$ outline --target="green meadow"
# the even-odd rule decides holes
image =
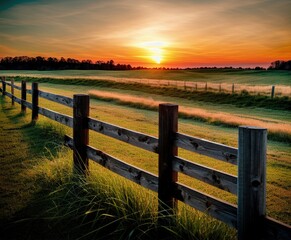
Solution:
[[[1,70],[0,74],[3,76],[14,76],[55,77],[74,77],[78,78],[87,77],[102,77],[133,78],[171,80],[186,81],[209,82],[244,84],[257,85],[255,84],[268,85],[274,85],[272,84],[291,86],[291,75],[290,71],[284,71],[248,70],[224,69],[205,69],[183,70],[170,70],[150,69],[145,70],[118,71],[98,70],[67,70],[45,71],[19,70]]]
[[[235,239],[235,231],[203,214],[179,203],[179,211],[170,225],[162,226],[157,223],[157,196],[152,192],[142,188],[90,162],[91,173],[87,183],[72,176],[72,152],[63,146],[63,136],[67,134],[72,135],[72,130],[42,116],[34,126],[30,122],[30,110],[25,114],[20,114],[20,105],[11,106],[11,99],[0,97],[1,135],[0,134],[2,168],[1,169],[1,230],[7,231],[16,239],[21,239],[22,234],[32,239],[38,239],[46,235],[47,239],[59,237],[77,239],[114,239],[118,236],[122,239],[154,239],[158,232],[163,232],[165,238],[176,239]],[[72,97],[76,93],[90,93],[90,116],[100,120],[154,136],[158,136],[158,114],[155,106],[150,106],[152,102],[171,102],[195,112],[179,116],[179,132],[232,146],[237,148],[238,132],[237,127],[241,121],[248,124],[256,123],[270,127],[271,133],[268,141],[267,158],[267,215],[291,225],[290,203],[291,199],[290,189],[291,177],[291,143],[290,139],[291,115],[287,106],[281,109],[276,106],[282,104],[279,99],[273,99],[272,105],[264,107],[253,102],[248,105],[242,106],[246,99],[237,99],[242,103],[213,101],[180,96],[184,92],[174,92],[166,94],[154,88],[148,89],[140,85],[102,82],[86,80],[45,78],[17,77],[17,85],[20,80],[39,81],[41,90]],[[156,174],[158,170],[157,155],[94,132],[90,132],[90,145],[131,164]],[[216,81],[231,82],[235,79],[242,84],[251,84],[250,76],[257,80],[256,84],[274,84],[275,79],[283,85],[290,86],[290,76],[288,72],[277,73],[262,71],[251,71],[227,70],[216,73],[208,69],[208,81],[212,77]],[[97,71],[101,74],[119,77],[137,77],[138,72],[144,78],[160,78],[177,80],[182,79],[200,81],[205,74],[204,70],[186,71],[143,70],[119,72]],[[234,204],[238,203],[236,196],[186,176],[179,174],[179,181],[196,189]],[[232,174],[237,175],[237,167],[226,163],[183,150],[179,150],[179,156],[198,163]],[[72,109],[40,98],[39,105],[72,116]],[[51,71],[51,75],[81,74],[83,71]],[[209,115],[197,115],[199,111],[206,111]],[[142,100],[138,103],[128,101],[135,98]],[[84,70],[84,76],[96,73]],[[234,125],[228,122],[230,115],[233,119]],[[8,71],[1,71],[1,75],[9,75]],[[39,228],[33,229],[31,224],[36,224]],[[99,91],[99,95],[93,94],[92,90]],[[19,97],[20,91],[14,90]],[[105,95],[109,92],[117,95]]]

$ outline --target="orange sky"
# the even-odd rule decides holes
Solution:
[[[269,63],[275,60],[291,60],[291,0],[285,0],[182,0],[149,0],[145,1],[133,0],[33,0],[12,0],[10,1],[0,1],[0,57],[25,55],[30,56],[48,56],[83,59],[102,60],[106,61],[112,59],[117,63],[155,67],[240,66],[269,66]]]

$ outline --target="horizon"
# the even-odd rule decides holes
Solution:
[[[79,61],[89,59],[95,61],[105,59],[113,59],[116,63],[129,64],[134,67],[140,66],[150,68],[179,68],[222,67],[247,68],[262,67],[266,68],[275,60],[291,60],[291,30],[290,21],[291,2],[287,0],[276,1],[264,0],[248,0],[241,2],[229,0],[219,1],[198,1],[182,0],[178,3],[172,0],[142,1],[136,3],[131,0],[96,1],[90,0],[79,1],[75,0],[66,0],[62,1],[52,0],[48,2],[41,0],[14,0],[7,2],[0,2],[0,57],[11,56],[36,56],[79,59]]]

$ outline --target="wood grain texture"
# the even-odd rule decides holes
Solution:
[[[291,238],[291,226],[283,223],[274,219],[269,217],[266,217],[262,220],[264,221],[263,226],[264,231],[263,233],[264,239],[269,240],[290,240]]]
[[[86,150],[86,147],[89,143],[89,130],[88,126],[89,108],[89,95],[81,94],[75,94],[73,98],[73,128],[74,150],[73,158],[74,164],[74,172],[82,176],[88,175],[89,171],[89,162]]]
[[[262,219],[266,216],[266,157],[267,135],[267,129],[255,127],[239,127],[239,145],[238,188],[238,240],[251,239],[260,239],[264,231]]]
[[[179,200],[194,208],[207,213],[211,216],[219,220],[224,222],[230,226],[236,228],[237,226],[237,210],[236,206],[223,201],[193,189],[179,183],[176,183],[175,197]]]
[[[184,134],[180,133],[176,133],[176,138],[175,142],[176,146],[180,147],[187,150],[197,153],[211,157],[216,159],[225,161],[236,165],[237,163],[237,148],[235,148],[225,145],[213,142],[199,138],[194,137]]]
[[[25,102],[27,98],[26,89],[26,81],[22,81],[21,84],[21,99],[23,100],[21,104],[21,110],[22,112],[26,112],[26,106],[24,104],[24,100]]]
[[[38,107],[39,103],[38,90],[38,83],[34,82],[32,84],[32,122],[37,121],[38,117]]]
[[[234,194],[237,194],[237,177],[205,166],[192,162],[176,156],[176,157],[173,158],[173,170],[180,172],[184,174],[200,180],[209,184]]]
[[[166,210],[167,215],[172,215],[177,207],[177,201],[174,197],[173,190],[173,186],[178,180],[178,176],[177,172],[173,170],[173,165],[172,161],[173,157],[178,155],[178,149],[174,143],[174,137],[178,129],[178,105],[170,104],[159,104],[159,145],[158,149],[159,157],[158,167],[159,181],[158,195],[159,201],[159,212]]]
[[[116,158],[105,153],[97,149],[87,145],[87,154],[90,159],[115,173],[128,179],[146,188],[156,192],[158,191],[158,177],[153,174],[136,167]],[[74,148],[73,139],[66,135],[65,140],[65,144],[72,149]]]
[[[39,89],[39,97],[41,97],[52,101],[69,107],[73,107],[73,99],[71,98],[59,95],[50,93],[48,92],[40,91]]]
[[[98,119],[89,118],[88,123],[89,129],[95,131],[122,141],[138,147],[147,150],[151,152],[157,153],[158,149],[158,139],[154,137],[137,132],[124,128],[104,122],[97,120]]]
[[[30,109],[32,109],[32,103],[31,103],[27,101],[23,101],[24,106]]]
[[[38,110],[39,114],[40,114],[49,118],[62,124],[72,128],[73,126],[73,118],[70,116],[53,111],[45,108],[39,107],[38,106]],[[29,107],[28,105],[27,107]]]

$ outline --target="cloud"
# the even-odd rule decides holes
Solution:
[[[42,1],[17,1],[0,9],[0,44],[7,47],[2,54],[7,54],[27,51],[27,55],[43,53],[45,56],[53,53],[70,57],[85,56],[89,58],[104,57],[117,57],[116,61],[137,61],[139,56],[147,54],[136,46],[142,42],[157,41],[167,42],[166,54],[171,61],[178,60],[188,62],[196,62],[195,58],[211,59],[216,58],[237,59],[241,56],[244,59],[262,56],[268,52],[271,57],[284,53],[284,57],[291,57],[291,48],[288,44],[291,38],[291,17],[289,13],[291,6],[290,1],[286,0],[275,1],[267,0],[247,0],[243,1],[225,0],[207,0],[203,1],[193,0],[152,0],[144,1],[122,0],[81,0],[56,0]],[[145,61],[141,57],[139,61]],[[14,47],[15,51],[11,51]]]

